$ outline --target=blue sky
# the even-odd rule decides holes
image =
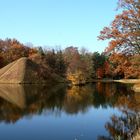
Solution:
[[[100,52],[104,50],[108,42],[97,41],[97,37],[104,26],[106,26],[110,24],[117,12],[114,10],[117,6],[117,0],[0,0],[0,38],[4,39],[8,37],[9,38],[15,38],[22,42],[22,43],[31,42],[35,45],[48,46],[61,46],[62,49],[72,45],[78,47],[84,47],[91,51],[98,51]]]

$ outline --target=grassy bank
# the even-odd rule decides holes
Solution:
[[[134,84],[133,89],[135,92],[140,92],[140,79],[123,79],[119,80],[114,80],[114,82],[117,82],[129,84]]]
[[[140,79],[122,79],[120,80],[112,80],[115,82],[126,83],[135,84],[140,83]]]
[[[123,79],[119,80],[107,79],[102,79],[100,80],[93,80],[93,82],[107,82],[105,83],[110,82],[117,82],[127,84],[134,84],[133,88],[132,89],[136,92],[140,92],[140,79]]]

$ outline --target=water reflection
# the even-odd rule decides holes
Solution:
[[[126,109],[122,110],[123,114],[120,116],[113,115],[110,120],[110,121],[106,123],[105,127],[109,133],[109,134],[108,138],[107,136],[100,136],[99,135],[98,140],[131,140],[135,138],[135,140],[138,140],[140,133],[140,112],[136,112],[131,110],[124,110]]]
[[[15,123],[20,119],[25,116],[32,116],[36,114],[40,115],[44,114],[45,115],[54,114],[61,117],[61,113],[65,112],[68,115],[75,115],[79,113],[85,114],[89,111],[91,107],[97,109],[102,108],[106,109],[111,108],[118,108],[122,114],[122,116],[118,116],[115,114],[109,118],[111,120],[106,122],[105,128],[108,132],[108,136],[101,134],[97,139],[112,139],[110,140],[116,139],[120,137],[124,139],[130,138],[136,131],[139,127],[140,121],[139,117],[140,101],[140,97],[139,93],[135,94],[130,89],[130,87],[122,84],[108,83],[97,83],[93,84],[80,87],[76,86],[72,87],[68,87],[62,84],[57,85],[53,86],[27,85],[22,86],[20,85],[0,85],[0,121],[8,123]]]
[[[64,89],[62,85],[58,85],[54,87],[50,86],[29,85],[23,85],[25,86],[17,85],[0,85],[0,120],[8,123],[13,122],[15,122],[24,116],[36,114],[41,114],[43,111],[44,110],[48,108],[49,109],[54,110],[55,107],[62,109],[62,102],[64,97],[65,91],[64,92],[65,88]]]
[[[25,100],[25,93],[23,87],[20,85],[8,85],[2,84],[4,85],[0,85],[0,97],[12,104],[13,104],[20,108],[25,108],[26,105]]]
[[[74,86],[69,89],[67,89],[66,95],[64,101],[63,108],[67,113],[72,114],[78,114],[76,113],[81,112],[83,113],[87,111],[88,109],[88,107],[92,106],[93,98],[93,88],[89,86],[82,87]]]

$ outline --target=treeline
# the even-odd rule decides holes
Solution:
[[[101,54],[97,52],[92,53],[83,48],[79,51],[77,47],[70,46],[63,50],[47,49],[42,49],[42,47],[35,47],[31,48],[21,43],[15,39],[8,39],[4,40],[0,40],[0,68],[4,67],[5,66],[11,62],[18,59],[22,57],[27,57],[43,67],[50,70],[53,73],[55,73],[63,77],[67,77],[70,80],[81,83],[86,81],[90,81],[94,79],[111,78],[115,79],[126,78],[139,78],[140,74],[140,55],[128,55],[130,56],[120,53],[113,53],[108,55],[105,53],[101,53]],[[48,71],[43,71],[45,76],[45,73]]]

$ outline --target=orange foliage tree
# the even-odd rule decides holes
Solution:
[[[66,48],[64,51],[64,55],[65,61],[68,67],[67,72],[67,79],[71,81],[75,84],[83,84],[92,79],[88,78],[92,76],[92,71],[91,64],[92,66],[91,59],[91,55],[88,53],[84,51],[80,52],[82,53],[79,52],[77,47],[69,46],[71,47]]]
[[[22,57],[28,57],[30,48],[25,46],[26,45],[21,44],[20,42],[15,39],[7,39],[5,40],[0,40],[0,53],[1,57],[3,57],[5,62],[4,63],[6,64],[11,62]]]
[[[108,52],[121,52],[127,54],[140,54],[140,0],[120,0],[119,3],[119,8],[122,8],[123,12],[117,15],[116,15],[115,19],[114,19],[109,27],[104,27],[104,28],[100,33],[99,40],[102,40],[111,39],[110,43],[109,41],[109,46],[107,47],[105,51]]]
[[[140,76],[140,55],[130,56],[129,57],[121,53],[114,53],[109,57],[110,65],[110,69],[112,76],[113,77],[118,79],[119,78],[139,78]]]

